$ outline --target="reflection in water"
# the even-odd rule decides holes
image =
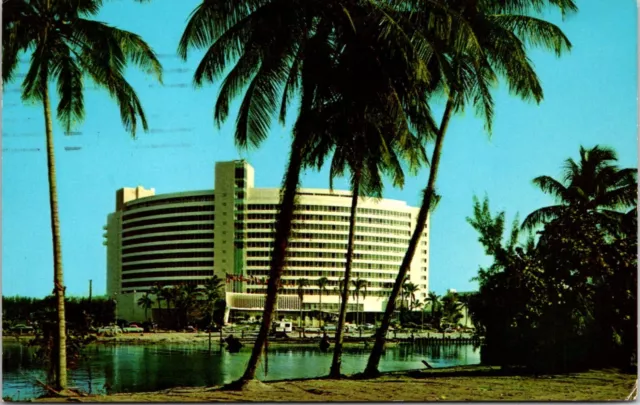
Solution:
[[[79,363],[78,367],[70,372],[71,385],[91,393],[155,391],[180,386],[208,386],[225,384],[241,376],[251,353],[251,347],[245,347],[238,353],[229,353],[225,351],[213,351],[209,353],[206,346],[169,344],[149,346],[111,346],[91,345],[84,352],[86,358]],[[434,367],[442,367],[480,363],[479,352],[470,345],[402,345],[387,348],[382,358],[380,366],[381,371],[404,370],[423,368],[422,360],[426,360]],[[269,373],[265,377],[264,360],[260,363],[257,374],[260,380],[269,380],[322,376],[329,372],[333,351],[323,352],[317,347],[271,347],[269,349]],[[4,342],[3,347],[3,395],[24,399],[39,396],[43,392],[34,383],[36,378],[42,381],[46,379],[45,373],[33,358],[34,349],[14,342]],[[371,349],[346,347],[343,356],[343,373],[348,374],[361,372],[366,364]]]

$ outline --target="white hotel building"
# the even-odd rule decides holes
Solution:
[[[158,282],[167,287],[179,283],[201,284],[214,274],[226,281],[230,276],[239,281],[228,281],[225,285],[227,304],[232,314],[262,312],[267,285],[252,280],[265,280],[268,276],[274,224],[280,195],[280,189],[254,188],[254,169],[246,161],[216,162],[215,171],[215,189],[156,195],[154,189],[126,188],[116,191],[116,211],[109,214],[104,236],[107,249],[107,294],[116,300],[118,317],[130,320],[143,320],[145,311],[137,305],[138,299]],[[336,288],[344,272],[351,199],[350,192],[318,189],[299,189],[293,226],[278,304],[278,314],[297,319],[301,303],[297,294],[296,279],[305,278],[309,280],[302,305],[306,313],[319,309],[320,294],[316,282],[321,277],[328,277],[329,285],[322,297],[322,311],[338,313],[339,299]],[[415,224],[418,209],[396,200],[361,198],[358,204],[352,279],[365,279],[368,285],[365,299],[360,297],[358,311],[364,311],[369,321],[383,312]],[[417,298],[424,299],[428,291],[429,277],[428,223],[409,271],[409,280],[420,288]],[[350,296],[348,320],[356,309],[356,300]]]

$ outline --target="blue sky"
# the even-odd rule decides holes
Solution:
[[[430,289],[442,294],[448,287],[463,291],[477,288],[470,279],[477,274],[478,267],[489,262],[465,218],[472,213],[472,195],[489,196],[493,210],[505,210],[510,221],[519,211],[521,219],[532,210],[553,202],[533,186],[530,180],[539,175],[559,176],[564,158],[577,156],[579,146],[607,145],[617,149],[622,167],[637,167],[637,12],[634,0],[580,0],[580,11],[563,21],[556,15],[549,16],[573,42],[573,50],[561,58],[534,50],[530,54],[545,89],[545,100],[539,105],[522,102],[500,88],[495,90],[495,119],[492,137],[488,137],[480,120],[470,110],[453,118],[444,146],[437,186],[442,200],[432,217]],[[128,0],[107,1],[98,19],[140,34],[159,55],[165,69],[164,87],[132,69],[129,76],[145,107],[151,131],[133,139],[122,129],[117,108],[103,90],[86,89],[86,121],[75,128],[76,135],[64,136],[61,126],[54,124],[65,280],[68,295],[87,295],[89,280],[93,280],[94,296],[106,292],[106,249],[102,244],[102,227],[115,206],[115,189],[127,186],[154,187],[157,193],[213,188],[214,162],[246,157],[256,170],[256,187],[277,187],[281,181],[289,149],[290,122],[286,128],[274,123],[271,135],[259,150],[240,152],[233,145],[234,115],[219,129],[214,126],[212,112],[217,90],[216,84],[194,91],[190,79],[201,54],[193,53],[184,63],[174,53],[187,18],[199,1],[156,0],[142,5]],[[2,145],[2,295],[42,296],[52,292],[52,253],[42,106],[22,104],[17,82],[8,84],[3,92]],[[426,186],[428,170],[424,168],[416,178],[408,178],[402,191],[388,186],[384,197],[404,200],[418,207],[421,190]],[[304,174],[302,187],[328,188],[327,170]],[[346,181],[336,181],[336,188],[347,188]]]

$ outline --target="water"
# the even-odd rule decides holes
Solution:
[[[220,385],[233,381],[242,375],[250,355],[251,347],[245,347],[238,353],[221,352],[214,350],[210,355],[205,346],[165,344],[167,345],[141,346],[128,345],[112,346],[92,345],[85,349],[86,358],[74,370],[70,370],[70,385],[90,393],[105,393],[108,385],[110,393],[154,391],[180,386],[203,386]],[[380,371],[405,370],[424,368],[422,360],[426,360],[434,367],[475,364],[480,362],[479,352],[470,345],[401,345],[387,348],[380,364]],[[324,353],[313,347],[273,347],[269,348],[268,373],[266,377],[264,360],[259,364],[258,379],[271,380],[322,376],[328,373],[332,358],[332,352]],[[3,346],[3,397],[9,396],[16,400],[23,400],[41,395],[44,391],[35,384],[35,380],[46,381],[46,374],[33,359],[34,349],[17,343],[5,342]],[[370,350],[361,348],[344,348],[342,371],[346,374],[360,372],[364,369]]]

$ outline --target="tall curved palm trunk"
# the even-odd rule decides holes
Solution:
[[[47,161],[51,218],[52,238],[54,258],[54,290],[57,307],[58,334],[57,339],[58,346],[55,351],[57,355],[55,360],[56,364],[56,388],[64,391],[67,387],[66,332],[65,307],[65,289],[64,285],[61,248],[60,227],[57,194],[57,188],[51,110],[48,87],[48,75],[46,69],[42,69],[42,92],[44,111],[47,152]]]
[[[361,171],[357,170],[354,174],[354,178],[352,190],[352,195],[348,241],[345,270],[343,289],[341,293],[341,303],[336,335],[336,339],[334,349],[334,353],[330,370],[329,376],[333,378],[339,378],[341,374],[340,372],[341,366],[341,358],[343,350],[344,325],[346,317],[348,301],[352,262],[354,247],[354,240],[356,221],[356,216],[360,187]]]
[[[404,279],[409,269],[420,239],[424,230],[428,215],[432,207],[432,202],[435,200],[434,195],[435,185],[444,137],[453,111],[453,100],[450,98],[447,102],[440,127],[436,139],[433,154],[431,161],[428,183],[418,215],[416,227],[413,233],[408,247],[404,257],[384,313],[380,328],[377,331],[374,345],[364,372],[366,375],[373,376],[380,374],[378,368],[385,342],[387,333],[395,307],[395,303],[402,288]]]
[[[260,329],[244,374],[240,379],[230,384],[230,388],[238,387],[255,378],[258,363],[265,346],[271,325],[278,292],[278,288],[285,262],[287,245],[290,234],[295,205],[295,198],[300,176],[304,154],[302,152],[304,143],[300,134],[295,134],[291,149],[288,166],[284,178],[283,193],[281,197],[280,210],[276,227],[269,280],[267,286],[267,295]]]

